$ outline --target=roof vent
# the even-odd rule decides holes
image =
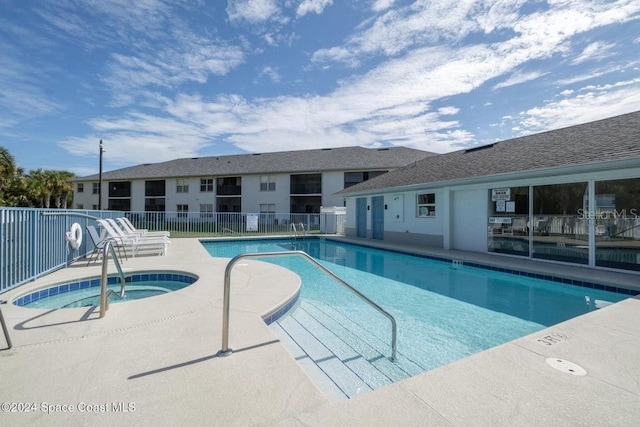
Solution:
[[[330,151],[333,149],[331,148],[322,148],[321,151]]]
[[[149,166],[152,164],[150,163],[147,163],[143,164],[143,166]]]
[[[190,159],[195,160],[199,159],[199,157],[198,157],[194,157]]]
[[[478,151],[490,148],[494,146],[496,144],[494,143],[490,143],[492,144],[488,144],[476,147],[473,147],[465,150],[465,154],[468,153],[476,151]]]
[[[253,153],[253,156],[259,156],[262,154],[260,153]]]
[[[376,151],[388,151],[391,149],[387,148],[380,148]]]

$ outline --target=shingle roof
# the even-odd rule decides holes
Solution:
[[[520,172],[630,158],[640,158],[640,111],[611,118],[532,135],[511,139],[480,147],[432,156],[343,190],[339,194],[366,192],[383,189],[470,179],[495,175]]]
[[[267,173],[296,173],[333,170],[362,170],[396,168],[434,154],[429,152],[403,147],[396,147],[372,149],[361,147],[342,147],[344,148],[321,149],[255,154],[249,154],[178,159],[159,163],[138,165],[102,173],[104,180],[113,180],[201,176],[222,176]],[[77,181],[96,180],[100,177],[96,174],[77,179]]]

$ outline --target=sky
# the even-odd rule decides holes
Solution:
[[[640,110],[640,0],[602,1],[560,0],[537,1],[467,0],[39,0],[0,0],[0,143],[26,172],[39,168],[70,171],[82,176],[98,173],[100,140],[104,141],[103,169],[107,171],[142,163],[160,162],[178,158],[351,146],[379,147],[404,146],[441,153],[559,128]]]

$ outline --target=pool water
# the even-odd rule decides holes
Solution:
[[[393,315],[398,323],[398,351],[403,369],[411,375],[440,366],[624,299],[627,295],[468,266],[455,266],[448,262],[321,239],[312,238],[300,240],[223,241],[202,243],[213,257],[232,257],[240,253],[288,250],[303,250]],[[309,315],[325,324],[333,323],[336,327],[350,330],[346,335],[367,336],[367,346],[377,346],[380,354],[389,355],[390,329],[389,321],[302,257],[291,256],[263,259],[295,271],[302,278],[301,305]]]

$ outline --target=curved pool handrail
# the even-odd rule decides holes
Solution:
[[[0,309],[0,324],[2,328],[7,346],[6,350],[8,350],[12,348],[12,343],[2,312],[1,307]],[[0,300],[0,305],[6,304],[7,300]]]
[[[239,254],[230,260],[225,269],[224,283],[223,306],[222,349],[216,354],[220,356],[227,356],[231,354],[233,350],[229,348],[228,344],[229,328],[229,317],[230,287],[231,271],[236,262],[244,258],[255,258],[285,256],[297,255],[303,257],[314,264],[368,304],[390,320],[392,328],[392,350],[391,361],[396,361],[397,333],[397,324],[395,319],[392,315],[331,271],[317,261],[304,251],[295,250],[293,251],[283,251]]]
[[[125,284],[126,282],[124,274],[113,246],[114,239],[106,239],[103,249],[102,264],[101,281],[100,304],[100,318],[104,317],[109,307],[109,301],[108,297],[113,294],[122,299],[125,295]],[[121,288],[119,293],[112,290],[107,290],[108,278],[108,266],[109,254],[112,257],[120,278]]]

